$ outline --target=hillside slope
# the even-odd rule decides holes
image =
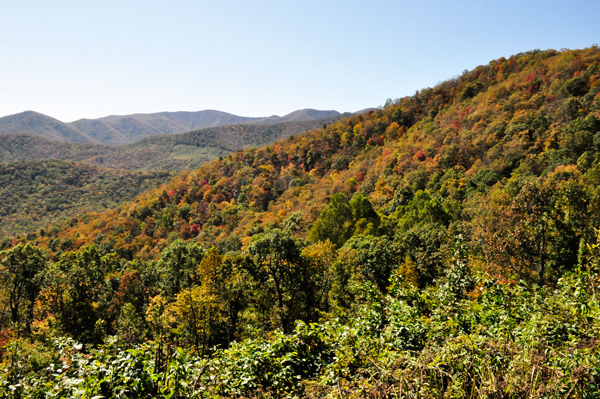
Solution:
[[[335,120],[329,120],[258,125],[237,125],[209,128],[181,134],[155,136],[127,146],[112,146],[82,143],[69,143],[45,139],[38,136],[23,134],[5,135],[0,142],[0,236],[21,235],[83,212],[97,212],[116,207],[146,190],[154,187],[151,183],[164,182],[169,175],[165,172],[129,173],[122,170],[173,171],[198,168],[206,162],[246,147],[265,145]],[[45,178],[45,166],[61,177],[68,176],[77,178],[85,175],[85,187],[67,185],[58,177]],[[115,176],[120,176],[121,182],[134,186],[124,189],[110,185]],[[49,182],[40,186],[39,179]],[[109,189],[100,189],[105,183]],[[88,190],[97,191],[96,195]]]
[[[22,235],[87,212],[99,212],[113,208],[162,183],[171,176],[165,172],[131,172],[110,170],[68,161],[48,160],[40,161],[17,162],[0,164],[0,236],[15,235]]]
[[[61,141],[113,145],[121,145],[133,143],[147,137],[163,134],[176,134],[211,127],[244,123],[263,124],[281,123],[291,121],[307,121],[337,117],[341,114],[336,111],[321,111],[309,109],[295,111],[282,117],[274,116],[263,118],[243,117],[219,111],[209,110],[194,112],[165,112],[150,114],[137,114],[118,116],[114,115],[96,119],[82,119],[69,123],[65,123],[39,113],[29,111],[0,118],[0,134],[25,133],[38,135],[47,138]]]
[[[384,108],[342,120],[327,127],[259,149],[245,150],[212,162],[193,172],[186,172],[156,191],[137,199],[137,208],[152,205],[154,219],[158,222],[164,212],[175,213],[178,207],[190,206],[191,210],[184,219],[175,219],[171,229],[197,224],[203,228],[197,239],[209,246],[223,237],[237,236],[242,240],[257,231],[254,220],[261,220],[260,226],[277,225],[295,211],[301,211],[307,227],[313,223],[325,203],[336,193],[351,195],[357,192],[368,197],[378,211],[386,215],[402,206],[420,190],[435,198],[448,210],[450,220],[463,220],[462,211],[474,194],[487,192],[494,184],[510,178],[511,197],[518,193],[525,181],[550,174],[557,168],[572,165],[593,167],[597,149],[594,136],[599,130],[598,119],[597,48],[578,52],[534,52],[494,61],[431,89],[425,89],[413,96],[391,102]],[[163,237],[141,236],[136,240],[149,243],[164,242]],[[226,208],[232,215],[227,222],[220,216]],[[112,212],[104,215],[114,223],[120,223]],[[143,247],[136,246],[125,251],[135,253]],[[163,189],[174,194],[164,198]]]
[[[42,114],[32,111],[26,111],[21,113],[0,118],[0,135],[29,132],[48,139],[71,142],[100,143],[100,141],[58,120]]]

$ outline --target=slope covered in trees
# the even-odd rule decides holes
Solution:
[[[65,219],[89,212],[99,212],[113,208],[166,181],[171,175],[166,172],[125,172],[99,168],[88,165],[65,161],[35,161],[0,164],[0,237],[5,238],[12,235],[31,233]]]
[[[305,121],[294,121],[272,124],[243,124],[215,127],[179,134],[153,136],[133,144],[118,146],[111,146],[95,144],[59,142],[28,134],[11,134],[3,136],[0,142],[0,162],[9,162],[31,160],[58,159],[76,161],[102,167],[132,170],[180,170],[197,168],[207,161],[223,156],[242,148],[265,145],[284,138],[337,121],[338,117],[329,119]]]
[[[2,362],[21,365],[1,374],[0,389],[7,393],[138,397],[142,396],[387,397],[441,398],[508,397],[595,397],[600,395],[599,256],[596,232],[600,224],[600,50],[595,46],[583,50],[533,51],[494,61],[409,97],[386,102],[385,106],[264,147],[241,150],[182,174],[124,206],[62,225],[5,250],[0,257],[4,279],[4,335],[8,344]],[[24,287],[17,298],[7,294],[15,287]]]

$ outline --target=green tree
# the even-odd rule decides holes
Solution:
[[[353,236],[339,251],[339,256],[332,269],[332,286],[330,296],[333,306],[340,308],[351,308],[364,294],[364,283],[368,284],[385,294],[389,285],[389,280],[393,272],[401,262],[401,253],[396,243],[387,236]]]
[[[30,332],[31,323],[33,322],[34,303],[41,289],[42,273],[46,265],[46,259],[40,249],[28,243],[27,245],[19,244],[12,249],[0,252],[0,275],[4,289],[8,295],[8,302],[11,320],[17,327],[19,333],[22,325],[25,332]]]
[[[181,342],[188,346],[193,347],[197,355],[203,355],[207,353],[209,341],[213,332],[211,328],[214,319],[219,309],[219,305],[217,299],[210,291],[209,286],[196,286],[182,290],[177,296],[175,301],[169,305],[168,310],[172,315],[173,324],[175,325],[175,333],[181,338]]]
[[[415,266],[416,277],[419,286],[423,287],[432,283],[438,275],[443,262],[445,244],[447,244],[447,229],[452,219],[452,215],[444,209],[444,204],[437,198],[424,191],[419,190],[415,193],[414,197],[404,205],[397,205],[395,211],[387,220],[388,225],[395,226],[394,230],[388,229],[389,233],[394,235],[394,239],[398,244],[398,249],[402,254],[403,261],[408,257]]]
[[[380,219],[378,214],[373,208],[369,199],[360,194],[356,194],[349,202],[345,194],[341,193],[336,193],[331,198],[330,202],[321,212],[319,217],[315,222],[309,233],[309,239],[314,242],[330,240],[339,249],[354,234],[375,234],[380,224]]]
[[[95,246],[87,246],[76,252],[67,252],[60,256],[59,261],[52,264],[47,268],[43,292],[44,306],[49,313],[55,316],[64,332],[80,342],[87,343],[99,342],[105,331],[104,321],[106,316],[104,269],[102,259]]]
[[[230,254],[222,257],[217,247],[210,248],[198,267],[198,277],[200,284],[208,289],[210,294],[214,299],[219,311],[215,313],[215,317],[211,319],[211,337],[210,345],[222,345],[227,347],[235,340],[238,331],[239,315],[242,310],[248,306],[247,302],[250,296],[254,281],[247,271],[248,265],[252,263],[245,254]]]
[[[136,344],[142,342],[146,334],[146,331],[144,319],[134,305],[128,302],[124,304],[121,308],[120,314],[115,322],[116,326],[116,334],[122,341],[130,345]]]
[[[300,313],[301,305],[299,301],[300,291],[305,288],[302,285],[305,266],[300,247],[294,238],[288,232],[277,229],[255,236],[247,251],[254,257],[256,266],[255,272],[256,280],[264,285],[263,292],[265,293],[263,306],[265,310],[274,307],[279,326],[286,332],[290,331],[294,317]]]
[[[331,288],[331,268],[336,258],[337,254],[335,246],[328,240],[321,242],[314,243],[302,249],[302,254],[305,264],[301,294],[303,295],[305,321],[310,322],[318,320],[318,311],[328,311],[329,307],[328,295]]]
[[[183,289],[191,287],[198,266],[202,260],[205,252],[203,248],[194,243],[188,243],[178,239],[173,242],[162,254],[157,264],[158,273],[160,278],[158,283],[162,294],[172,299]]]
[[[350,200],[349,204],[352,211],[352,218],[354,230],[353,234],[372,235],[376,233],[380,224],[380,220],[379,216],[373,207],[369,199],[360,194],[357,194]]]
[[[497,216],[489,215],[482,223],[479,234],[493,259],[502,269],[514,271],[519,277],[533,281],[543,286],[549,279],[556,280],[565,270],[569,270],[577,264],[577,256],[580,238],[586,235],[587,220],[592,218],[587,209],[590,201],[580,184],[572,181],[557,181],[555,175],[548,178],[541,178],[533,182],[526,183],[510,204],[502,208]]]
[[[319,217],[315,222],[309,233],[309,239],[312,241],[324,241],[328,239],[338,248],[342,246],[350,237],[352,233],[352,210],[349,205],[346,195],[342,193],[336,193],[331,198],[329,203],[321,212]]]

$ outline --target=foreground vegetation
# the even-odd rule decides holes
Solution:
[[[178,348],[190,334],[202,333],[204,319],[192,327],[181,320],[171,320],[177,324],[154,335],[155,339],[141,344],[130,343],[133,324],[101,346],[85,350],[71,339],[53,338],[43,344],[29,339],[14,339],[6,348],[4,364],[7,369],[0,379],[0,391],[4,397],[109,397],[113,398],[258,396],[273,397],[298,396],[309,397],[486,398],[594,398],[600,395],[599,307],[597,261],[595,256],[593,271],[582,269],[562,277],[555,289],[530,287],[523,283],[470,275],[459,257],[438,286],[419,291],[395,274],[389,294],[383,295],[371,284],[357,284],[354,288],[362,294],[349,310],[336,309],[321,323],[308,325],[299,321],[289,334],[276,332],[265,337],[256,332],[244,341],[232,344],[227,350],[216,350],[208,357],[198,357],[198,347]],[[154,307],[149,307],[147,316],[151,326],[157,327]],[[181,296],[174,307],[183,305]]]
[[[101,214],[87,214],[9,243],[1,253],[3,350],[0,386],[7,397],[238,397],[591,398],[600,397],[599,284],[600,172],[600,51],[593,47],[584,50],[534,51],[495,61],[413,96],[388,102],[383,107],[262,148],[242,150],[180,175],[128,204]]]

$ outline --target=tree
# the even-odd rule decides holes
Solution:
[[[503,269],[513,270],[519,277],[534,281],[540,285],[545,285],[549,278],[555,280],[563,269],[571,269],[577,262],[577,255],[580,238],[586,231],[589,199],[580,184],[569,180],[560,181],[555,174],[547,178],[542,178],[526,183],[520,191],[509,204],[501,208],[498,215],[488,215],[478,222],[481,226],[476,234],[481,238],[492,261],[496,263]]]
[[[182,290],[177,296],[175,301],[169,305],[168,310],[172,314],[175,327],[174,331],[181,338],[183,343],[194,348],[198,356],[206,354],[210,337],[213,332],[211,326],[218,310],[218,304],[216,298],[210,291],[209,286],[196,286]]]
[[[17,327],[19,333],[21,330],[22,325],[26,333],[30,332],[31,323],[33,322],[33,313],[35,300],[39,293],[41,288],[41,273],[44,269],[46,265],[46,259],[40,249],[28,243],[27,245],[19,244],[12,249],[0,252],[0,274],[3,285],[7,291],[8,295],[8,302],[11,316],[11,320]]]
[[[414,271],[418,274],[410,278],[416,278],[420,287],[433,283],[442,264],[444,245],[447,241],[447,229],[452,219],[451,215],[444,208],[444,204],[427,192],[419,190],[415,193],[413,198],[404,205],[397,204],[394,212],[387,221],[390,226],[397,225],[393,232],[395,240],[398,244],[398,249],[402,254],[402,259],[406,262],[406,256],[410,258],[409,263],[413,262],[415,266]],[[389,229],[390,235],[393,230]]]
[[[178,239],[173,242],[162,254],[157,264],[160,278],[159,283],[159,287],[163,295],[173,299],[182,289],[191,287],[197,268],[204,256],[205,251],[198,245],[194,243],[187,243]]]
[[[355,229],[353,234],[371,235],[375,234],[380,224],[380,220],[379,216],[373,207],[369,199],[360,194],[356,194],[350,201],[349,204],[352,211],[353,226]]]
[[[157,345],[155,347],[155,367],[158,373],[162,372],[165,367],[166,360],[165,357],[165,345],[169,342],[171,325],[170,327],[170,315],[168,311],[169,304],[167,299],[160,295],[156,295],[150,299],[145,318],[153,338]]]
[[[306,322],[317,321],[318,310],[327,311],[329,306],[328,299],[328,294],[331,287],[331,268],[337,256],[337,252],[334,245],[328,240],[324,242],[318,242],[310,245],[302,249],[302,253],[306,266],[303,277],[304,283],[302,292],[304,296],[303,300],[305,308]]]
[[[197,276],[199,283],[206,288],[215,301],[217,311],[211,321],[210,345],[221,345],[228,347],[236,338],[240,312],[246,307],[253,281],[247,270],[248,264],[252,263],[247,256],[240,254],[222,256],[217,247],[209,249],[199,266]]]
[[[132,303],[127,302],[121,307],[119,316],[115,322],[117,336],[123,341],[128,344],[136,344],[142,341],[145,336],[145,327],[144,319],[136,308]]]
[[[98,342],[104,333],[104,320],[106,308],[103,300],[104,288],[104,266],[100,255],[95,246],[87,246],[76,252],[67,252],[60,256],[59,261],[50,265],[47,269],[42,293],[46,310],[55,316],[64,332],[81,342],[86,343]]]
[[[294,315],[301,315],[299,303],[300,291],[304,289],[303,282],[303,274],[305,266],[299,245],[289,232],[275,229],[256,236],[248,249],[249,253],[254,256],[256,265],[255,273],[257,281],[265,285],[266,302],[262,305],[266,307],[274,306],[276,314],[279,320],[279,325],[285,332],[289,332]]]
[[[370,282],[376,285],[382,293],[386,293],[392,271],[400,264],[399,253],[399,249],[395,243],[387,236],[376,237],[374,236],[354,236],[348,241],[340,251],[347,263],[347,267],[352,268],[351,273],[356,273],[360,274],[360,278]]]
[[[324,241],[328,239],[338,248],[342,246],[352,234],[351,225],[352,227],[352,210],[349,205],[346,195],[342,193],[336,193],[331,198],[329,203],[321,212],[319,217],[315,222],[309,233],[309,239],[312,241]]]
[[[108,316],[116,321],[117,325],[121,322],[117,319],[121,318],[124,311],[123,307],[126,305],[133,306],[133,309],[138,313],[142,312],[145,303],[144,292],[144,288],[140,279],[140,273],[136,270],[129,270],[122,275],[117,289],[109,304],[108,311]],[[128,309],[128,314],[131,313]]]
[[[379,226],[380,222],[379,216],[373,208],[371,203],[368,198],[360,194],[356,194],[349,202],[345,194],[341,193],[336,193],[331,198],[330,202],[321,212],[320,216],[315,222],[309,233],[309,239],[313,242],[330,240],[339,249],[354,234],[374,234]]]

